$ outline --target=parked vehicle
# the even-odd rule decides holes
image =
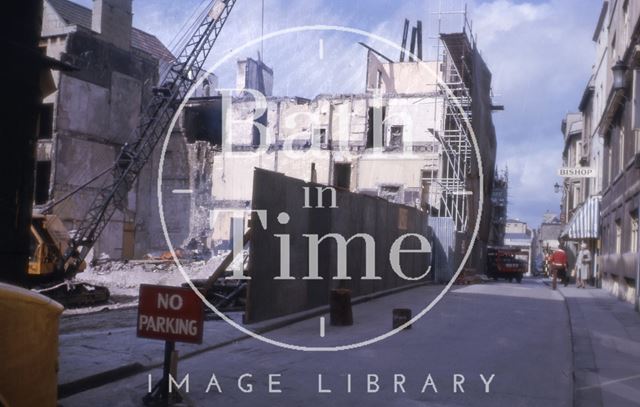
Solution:
[[[511,282],[515,279],[519,283],[521,282],[523,276],[526,271],[526,262],[516,257],[520,251],[517,249],[502,247],[488,247],[488,262],[487,273],[488,277],[497,280],[501,278],[505,279]]]

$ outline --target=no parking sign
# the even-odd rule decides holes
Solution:
[[[137,336],[154,339],[158,339],[173,342],[202,343],[203,331],[204,309],[199,297],[190,289],[186,288],[150,285],[140,285],[137,325]]]

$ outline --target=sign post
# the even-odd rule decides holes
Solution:
[[[145,406],[160,401],[168,407],[171,396],[170,385],[171,363],[175,348],[175,342],[202,343],[203,332],[204,310],[200,299],[192,290],[185,288],[149,285],[140,285],[137,325],[137,337],[165,340],[163,372],[162,378],[143,399]]]
[[[597,178],[597,172],[595,168],[589,167],[564,167],[557,170],[557,175],[564,178]]]

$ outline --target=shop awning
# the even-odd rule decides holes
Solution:
[[[568,240],[591,239],[595,239],[599,238],[600,196],[591,197],[580,205],[575,211],[572,217],[561,233],[559,238]]]

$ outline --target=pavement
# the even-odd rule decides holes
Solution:
[[[575,386],[574,390],[575,406],[586,407],[640,406],[640,314],[636,312],[631,304],[619,300],[603,290],[594,288],[578,289],[574,286],[564,287],[560,285],[558,291],[565,299],[571,323]]]
[[[202,406],[326,406],[570,406],[574,405],[573,343],[571,333],[577,329],[568,311],[563,290],[553,291],[538,280],[525,279],[522,284],[494,283],[455,287],[432,310],[409,329],[381,341],[355,349],[331,352],[305,352],[280,348],[253,338],[234,338],[234,329],[219,321],[208,322],[204,345],[199,348],[178,344],[181,357],[178,368],[178,383],[188,376],[182,388],[187,405]],[[140,406],[149,385],[161,377],[161,369],[156,365],[161,355],[161,343],[134,338],[131,327],[114,325],[113,330],[105,319],[103,330],[92,336],[66,326],[67,332],[61,336],[61,374],[71,378],[82,375],[69,372],[91,362],[89,354],[82,358],[82,349],[101,349],[101,363],[110,363],[109,357],[122,361],[138,360],[145,371],[126,373],[127,377],[60,399],[60,406]],[[268,338],[300,346],[336,346],[361,341],[385,333],[391,326],[391,309],[410,308],[415,315],[440,293],[441,286],[424,286],[354,305],[354,324],[351,328],[326,326],[324,336],[319,334],[322,314],[275,328],[265,333]],[[220,346],[213,346],[214,338],[227,338]],[[105,339],[105,329],[120,339]],[[75,348],[73,358],[64,354],[71,348]]]

